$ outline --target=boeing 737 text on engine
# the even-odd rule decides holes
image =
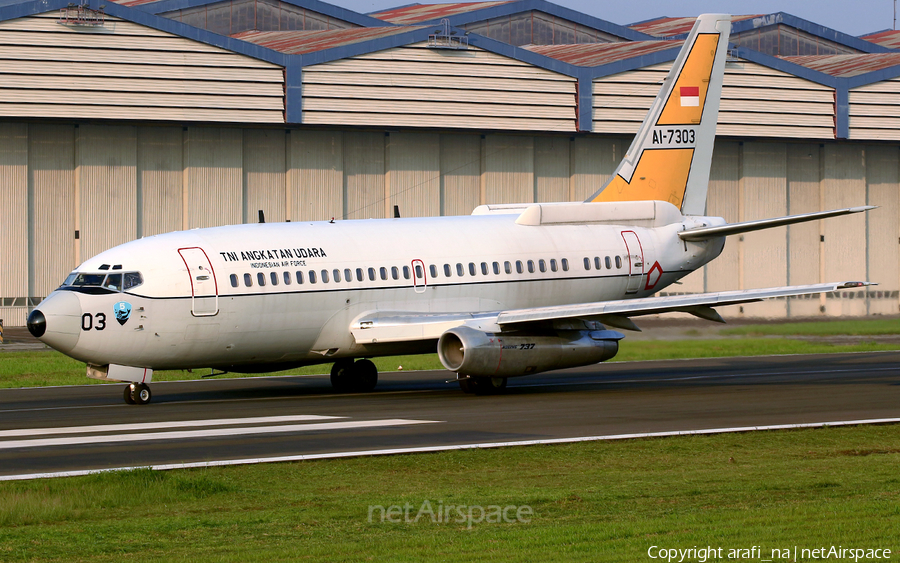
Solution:
[[[210,368],[234,372],[266,372],[332,361],[331,382],[337,390],[371,390],[377,384],[377,370],[369,357],[438,351],[440,359],[466,392],[493,392],[506,387],[507,378],[596,363],[615,357],[622,333],[606,328],[637,329],[630,317],[676,311],[722,322],[714,307],[861,286],[866,282],[847,282],[653,298],[656,293],[719,256],[728,235],[862,211],[869,206],[732,224],[704,214],[731,17],[705,14],[697,20],[636,137],[612,178],[586,202],[479,206],[471,216],[238,225],[169,233],[125,243],[85,261],[29,315],[29,331],[53,348],[86,363],[89,377],[127,382],[126,402],[148,403],[153,369]]]

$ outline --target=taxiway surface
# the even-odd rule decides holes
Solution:
[[[128,406],[122,401],[123,384],[0,390],[0,478],[111,468],[315,456],[386,450],[535,441],[628,434],[900,418],[900,352],[879,353],[818,355],[617,363],[610,363],[510,380],[507,394],[492,396],[463,395],[447,371],[383,373],[376,391],[368,394],[334,394],[326,376],[233,379],[153,383],[153,402],[145,406]]]

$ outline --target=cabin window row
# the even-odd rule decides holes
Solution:
[[[592,268],[592,261],[593,263],[593,268],[600,271],[604,265],[609,270],[613,269],[613,261],[614,261],[616,269],[621,269],[623,264],[621,256],[616,256],[612,258],[608,255],[602,259],[598,255],[592,258],[586,257],[583,260],[584,269],[589,272]]]
[[[330,272],[325,269],[319,271],[309,270],[306,274],[302,271],[290,272],[269,272],[268,276],[262,272],[258,272],[255,277],[249,273],[243,273],[243,283],[245,287],[273,285],[271,286],[298,284],[316,284],[320,279],[322,283],[349,281],[359,281],[391,280],[399,280],[401,276],[405,280],[411,280],[411,266],[398,267],[394,266],[389,269],[385,267],[376,268],[334,269]],[[514,271],[519,274],[525,273],[546,272],[569,271],[569,261],[564,258],[558,261],[554,259],[547,260],[507,261],[502,262],[495,261],[490,264],[481,261],[480,267],[471,261],[466,267],[463,263],[456,263],[455,268],[456,276],[464,277],[467,271],[470,276],[477,276],[479,271],[483,275],[506,273],[511,275]],[[454,268],[449,264],[443,264],[443,273],[445,277],[453,277]],[[238,274],[230,274],[231,287],[239,288],[240,282]],[[438,278],[438,267],[433,264],[428,267],[431,278]],[[415,277],[424,278],[423,266],[418,264],[415,266]]]
[[[268,276],[260,271],[256,275],[256,285],[261,286],[271,285],[276,286],[280,284],[286,285],[310,283],[315,285],[320,279],[322,283],[348,281],[352,281],[354,277],[354,270],[347,268],[343,269],[334,269],[330,272],[325,269],[319,271],[311,270],[306,273],[302,271],[290,272],[269,272]],[[389,269],[385,267],[375,268],[355,268],[356,281],[362,281],[367,277],[369,281],[374,281],[378,278],[387,281],[390,274],[390,279],[399,280],[402,271],[403,279],[409,280],[411,275],[409,266],[398,267],[394,266]],[[249,273],[243,273],[243,282],[245,287],[252,287],[254,283],[254,276]],[[239,287],[239,279],[237,274],[230,274],[231,287]]]

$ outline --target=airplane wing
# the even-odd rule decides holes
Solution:
[[[530,324],[540,324],[555,321],[597,321],[610,326],[630,330],[640,330],[629,317],[672,312],[685,312],[707,320],[725,322],[713,307],[755,302],[771,298],[824,293],[846,289],[855,289],[875,284],[868,282],[838,282],[818,284],[661,297],[655,297],[521,309],[484,313],[444,313],[390,312],[379,311],[365,314],[355,320],[350,327],[357,344],[368,344],[437,339],[447,330],[464,324],[487,331],[500,331],[520,328]]]

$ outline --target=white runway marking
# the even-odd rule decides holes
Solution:
[[[288,415],[284,416],[242,418],[196,420],[136,423],[50,428],[31,428],[0,431],[0,438],[12,437],[69,434],[78,434],[143,430],[192,427],[219,426],[246,424],[259,424],[285,422],[313,421],[344,418],[348,417],[309,415]]]
[[[167,470],[281,462],[291,462],[322,459],[439,452],[444,451],[534,445],[559,444],[593,441],[650,438],[773,430],[832,427],[872,424],[900,423],[900,418],[886,418],[842,421],[725,428],[626,434],[614,435],[500,442],[416,447],[357,451],[242,459],[125,467],[102,469],[68,471],[49,473],[38,473],[0,476],[0,481],[79,476],[115,471],[125,471],[146,468],[157,470]],[[425,423],[438,421],[406,421],[410,423]]]
[[[0,441],[0,450],[35,447],[66,446],[89,444],[94,445],[129,442],[138,442],[195,438],[202,438],[279,433],[368,428],[437,423],[441,421],[401,419],[387,419],[383,420],[353,421],[268,426],[216,428],[216,429],[106,435],[81,436],[64,438],[49,438],[22,440]]]

